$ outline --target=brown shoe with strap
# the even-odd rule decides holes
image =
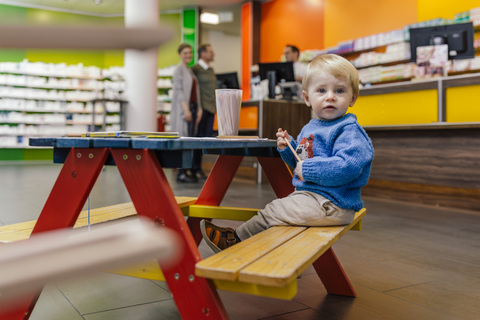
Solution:
[[[234,229],[226,227],[221,227],[217,226],[206,220],[202,220],[200,223],[200,227],[203,238],[212,250],[217,253],[237,243],[235,235]]]

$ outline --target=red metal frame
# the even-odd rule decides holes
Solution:
[[[333,294],[353,297],[357,296],[355,291],[334,252],[332,248],[330,248],[312,264],[313,266],[329,294]]]
[[[185,232],[188,228],[182,213],[177,203],[161,166],[154,152],[147,150],[118,150],[112,149],[111,152],[120,173],[129,193],[138,215],[146,216],[157,222],[162,224],[169,228],[178,232],[183,242],[182,256],[179,262],[173,265],[162,265],[161,268],[174,299],[182,319],[229,319],[216,290],[210,281],[195,276],[195,264],[202,259],[191,233]]]
[[[221,155],[217,159],[197,199],[196,204],[219,206],[225,195],[244,157],[242,156],[230,156]],[[202,219],[189,217],[187,222],[197,246],[201,243],[202,237],[199,224]]]
[[[294,191],[294,188],[292,184],[292,175],[286,164],[285,164],[281,158],[261,157],[257,157],[260,164],[267,177],[267,178],[275,193],[278,198],[282,198],[285,197]]]
[[[72,148],[69,153],[42,211],[32,232],[32,234],[56,229],[72,227],[76,221],[107,158],[108,153],[108,149],[78,149]],[[5,312],[0,312],[0,319],[28,319],[36,303],[41,292],[42,288],[39,288],[38,292],[33,294],[22,302],[18,303],[14,308]]]

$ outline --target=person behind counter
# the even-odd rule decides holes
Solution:
[[[188,65],[191,61],[193,56],[192,52],[192,48],[189,44],[181,43],[177,49],[181,62],[175,67],[173,75],[173,85],[172,108],[170,117],[171,129],[175,132],[179,132],[179,136],[186,136],[193,137],[195,132],[195,125],[199,123],[202,117],[203,112],[199,103],[200,93],[197,79],[193,72],[189,69]],[[197,182],[198,180],[194,174],[190,174],[186,169],[179,169],[177,175],[177,182]]]
[[[317,117],[305,125],[295,141],[281,127],[276,134],[278,150],[282,158],[291,168],[295,168],[292,183],[295,188],[294,192],[284,198],[274,200],[249,220],[235,229],[219,227],[205,220],[200,223],[203,237],[212,250],[218,252],[273,226],[284,225],[309,226],[323,226],[346,225],[353,221],[355,213],[363,207],[361,196],[361,188],[367,184],[369,177],[374,154],[372,143],[364,130],[358,123],[355,115],[346,111],[355,104],[359,91],[359,77],[358,72],[349,61],[337,55],[329,54],[315,57],[308,66],[303,83],[303,93],[306,105],[311,108]],[[297,162],[293,152],[288,148],[286,138],[290,141],[301,161]]]
[[[306,69],[306,65],[299,61],[300,52],[298,48],[296,46],[292,45],[286,45],[284,49],[284,56],[286,61],[289,62],[293,62],[294,70],[295,80],[301,82],[304,76]]]
[[[203,110],[202,117],[198,125],[197,131],[195,135],[197,137],[211,137],[213,132],[213,127],[216,109],[215,94],[215,89],[217,89],[217,79],[214,70],[209,64],[214,61],[214,52],[210,44],[205,44],[200,46],[198,50],[199,56],[198,63],[192,66],[192,70],[198,80],[200,92],[200,103]],[[202,150],[194,150],[193,165],[192,169],[195,175],[199,179],[205,179],[206,177],[202,170]]]

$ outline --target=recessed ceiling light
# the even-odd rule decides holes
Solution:
[[[212,24],[217,25],[215,24],[219,24],[219,15],[215,13],[214,13],[205,12],[200,15],[200,19],[201,23]]]

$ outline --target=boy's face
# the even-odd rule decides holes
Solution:
[[[311,76],[307,90],[302,92],[307,106],[312,107],[312,109],[319,119],[324,120],[333,120],[342,117],[347,111],[349,107],[353,106],[357,98],[354,94],[350,84],[346,81],[335,77],[329,73],[325,72],[314,72]]]

